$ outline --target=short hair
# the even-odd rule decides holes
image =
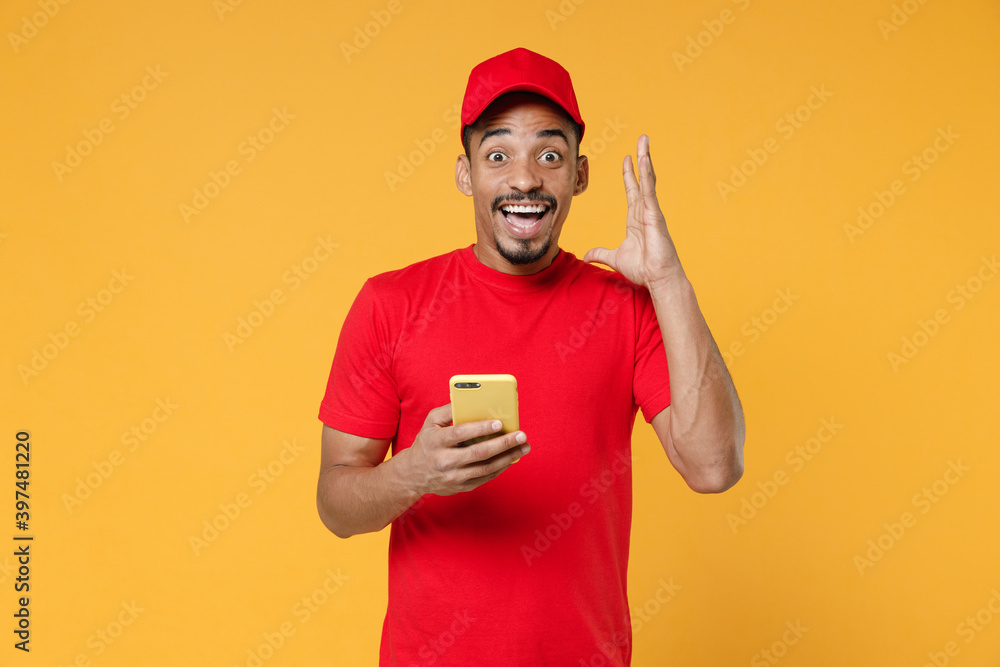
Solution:
[[[486,114],[490,107],[487,108],[473,124],[466,125],[463,129],[462,136],[462,141],[466,156],[471,158],[470,144],[472,131],[479,126],[480,119]],[[583,132],[582,126],[578,123],[563,109],[559,107],[571,127],[572,133],[576,140],[576,145],[577,157],[579,157],[579,150]],[[551,102],[549,98],[533,93]],[[502,95],[489,106],[492,106],[497,100],[502,99]],[[526,91],[512,91],[515,92],[528,92]]]

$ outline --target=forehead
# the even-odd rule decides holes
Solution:
[[[567,113],[559,106],[547,98],[538,94],[523,92],[516,92],[503,95],[493,102],[480,116],[475,125],[480,134],[494,128],[505,127],[514,128],[521,127],[527,130],[554,129],[562,129],[568,137],[571,132],[571,124]]]

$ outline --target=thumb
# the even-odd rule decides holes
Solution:
[[[428,414],[424,423],[424,428],[431,426],[448,427],[452,422],[452,406],[450,402],[449,403],[432,409]]]
[[[596,262],[604,264],[612,268],[616,268],[613,263],[614,252],[604,247],[597,247],[588,250],[583,259],[584,261],[589,263]]]

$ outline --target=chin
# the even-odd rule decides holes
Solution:
[[[494,229],[494,243],[499,254],[512,265],[529,265],[542,259],[549,251],[551,247],[551,230],[542,238],[536,237],[529,239],[500,238]]]

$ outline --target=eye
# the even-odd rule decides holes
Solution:
[[[554,151],[546,151],[541,157],[542,161],[551,163],[556,162],[561,158],[560,154]]]
[[[501,162],[505,160],[506,156],[500,151],[492,151],[486,155],[486,160],[494,162]]]

